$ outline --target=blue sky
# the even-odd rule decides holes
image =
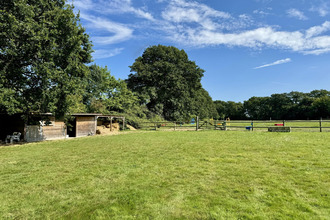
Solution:
[[[116,78],[126,79],[130,71],[129,66],[133,64],[135,59],[140,56],[147,47],[160,44],[173,46],[185,50],[191,60],[195,61],[198,66],[205,70],[204,76],[202,80],[203,87],[209,92],[213,100],[234,101],[244,101],[253,96],[269,96],[275,93],[281,93],[294,91],[309,92],[315,89],[330,89],[330,2],[323,0],[212,0],[74,0],[75,10],[80,12],[81,22],[90,36],[94,46],[93,58],[95,63],[102,66],[107,66]]]

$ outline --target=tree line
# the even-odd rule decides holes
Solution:
[[[272,119],[300,120],[327,118],[330,118],[330,91],[324,90],[314,90],[308,93],[298,92],[294,91],[289,93],[273,94],[268,97],[252,97],[248,100],[243,102],[236,102],[214,101],[218,113],[220,118],[241,119],[268,120]]]

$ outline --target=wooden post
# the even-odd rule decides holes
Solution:
[[[123,117],[123,130],[125,130],[125,117]]]
[[[225,119],[223,123],[224,124],[224,128],[225,132],[227,129],[226,125],[227,127],[227,121]]]
[[[197,115],[196,120],[196,131],[198,131],[199,123],[199,117]]]
[[[321,117],[319,122],[320,128],[320,132],[322,132],[322,117]]]
[[[95,130],[94,135],[96,135],[97,127],[97,121],[99,117],[97,116],[95,116]]]
[[[110,131],[112,132],[113,131],[112,126],[112,121],[113,117],[110,117]]]
[[[176,120],[174,123],[174,132],[176,129]]]
[[[214,127],[216,131],[217,125],[217,120],[214,120]]]
[[[23,133],[24,137],[24,141],[27,141],[27,121],[25,121],[24,124],[24,129]]]
[[[252,119],[251,125],[251,129],[253,132],[254,128],[254,123]]]
[[[285,127],[285,120],[283,120],[283,127]]]

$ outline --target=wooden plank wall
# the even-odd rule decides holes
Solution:
[[[66,138],[67,133],[66,128],[66,126],[64,122],[53,122],[53,126],[43,126],[43,134],[46,140],[57,139]]]
[[[76,137],[79,137],[91,135],[95,135],[96,129],[97,121],[95,116],[76,116]]]
[[[57,123],[53,123],[53,125],[49,126],[38,126],[40,125],[27,126],[26,131],[26,141],[28,142],[32,142],[48,140],[63,139],[65,139],[67,134],[66,127],[64,123],[65,122],[55,122]]]

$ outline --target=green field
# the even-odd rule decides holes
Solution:
[[[211,131],[151,132],[135,132],[114,136],[99,136],[13,146],[0,147],[0,219],[41,219],[50,218],[79,219],[83,218],[106,219],[257,219],[330,219],[330,138],[329,133],[304,132],[290,133]]]

